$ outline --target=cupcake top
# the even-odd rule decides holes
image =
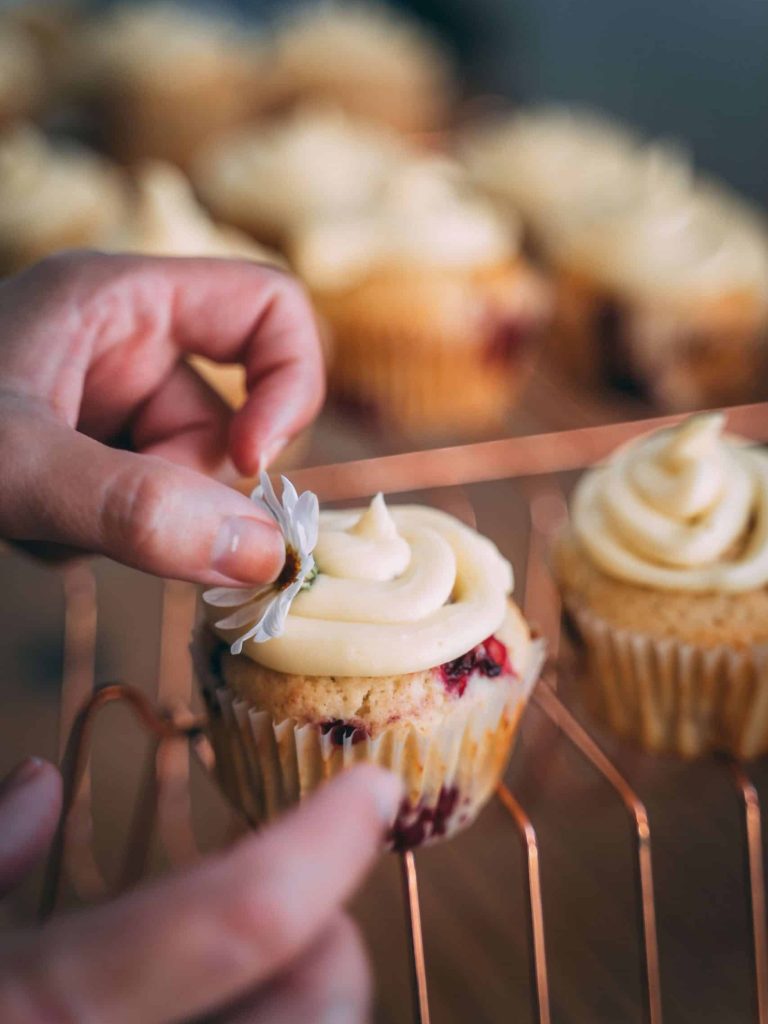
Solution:
[[[388,509],[381,494],[365,509],[320,512],[319,538],[313,552],[318,575],[293,600],[281,635],[258,643],[253,637],[232,648],[268,668],[290,674],[320,676],[390,676],[421,671],[454,660],[491,636],[505,620],[513,579],[511,567],[491,542],[446,513],[422,506],[398,506]],[[222,608],[231,611],[237,591],[206,593],[208,619],[220,637],[231,644],[256,617],[259,599],[241,591],[239,608],[221,620]],[[514,650],[514,664],[525,664],[526,650]],[[527,635],[520,638],[520,646],[528,643]]]
[[[768,302],[768,231],[759,214],[723,191],[701,187],[677,197],[651,197],[628,210],[600,222],[571,240],[570,251],[600,280],[624,292],[642,297],[665,298],[693,298],[714,291],[757,293],[764,302]]]
[[[721,414],[701,414],[672,429],[645,436],[619,450],[609,463],[586,473],[576,488],[572,508],[572,528],[588,556],[601,571],[616,579],[662,591],[705,592],[746,592],[768,585],[768,455],[741,439],[723,435],[724,418]]]
[[[462,178],[459,166],[445,158],[425,157],[407,160],[390,176],[378,200],[355,215],[335,219],[321,218],[311,221],[297,235],[291,248],[292,261],[298,272],[311,287],[326,289],[349,286],[377,267],[402,267],[404,271],[420,267],[438,267],[468,269],[493,265],[507,261],[516,254],[520,233],[497,215],[492,206],[477,195]]]
[[[105,85],[153,81],[173,88],[180,77],[196,76],[220,67],[247,66],[251,48],[240,24],[225,17],[170,2],[117,5],[86,26],[75,41],[72,57],[72,72],[77,82],[96,88]]]
[[[682,153],[665,144],[643,145],[638,137],[616,123],[592,114],[567,109],[553,108],[518,115],[481,128],[464,141],[463,156],[474,179],[491,194],[517,208],[548,245],[556,246],[561,236],[590,223],[632,208],[643,196],[677,195],[688,188],[691,178],[690,165]]]
[[[254,225],[254,229],[264,226],[281,233],[290,231],[308,220],[322,216],[340,216],[364,207],[381,191],[400,156],[399,146],[388,133],[352,119],[337,110],[300,110],[289,118],[231,133],[213,143],[201,156],[193,173],[196,184],[206,200],[224,217]]]
[[[295,10],[277,26],[273,50],[275,89],[296,97],[331,102],[360,115],[375,118],[386,115],[389,108],[400,105],[392,98],[408,92],[417,110],[390,110],[395,119],[415,119],[423,127],[435,127],[441,118],[443,105],[451,89],[451,68],[444,50],[431,35],[416,23],[388,7],[374,3],[346,3],[320,2]]]
[[[107,161],[83,148],[75,147],[60,148],[52,146],[44,136],[30,124],[18,124],[4,133],[0,139],[0,245],[6,248],[22,247],[65,233],[70,224],[92,222],[92,240],[95,245],[112,229],[122,215],[125,195],[123,182],[119,174]]]
[[[124,220],[102,246],[109,250],[173,256],[209,256],[253,259],[261,262],[280,263],[279,257],[237,230],[216,225],[197,201],[184,174],[173,165],[159,161],[146,161],[138,168],[135,186],[135,198]]]
[[[45,69],[40,55],[30,35],[21,27],[14,24],[9,18],[0,21],[0,119],[24,116],[32,113],[42,100],[45,88]]]

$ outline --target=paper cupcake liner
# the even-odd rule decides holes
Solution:
[[[586,648],[588,675],[580,681],[586,699],[594,713],[614,731],[656,753],[674,753],[690,759],[717,749],[747,759],[768,751],[768,646],[758,646],[739,652],[726,647],[704,648],[670,638],[658,639],[612,627],[591,612],[579,609],[570,612]]]
[[[614,384],[642,389],[659,407],[681,410],[698,409],[705,405],[727,405],[754,398],[765,371],[765,340],[768,333],[768,312],[759,298],[715,293],[686,309],[615,293],[586,274],[568,268],[560,271],[557,281],[556,316],[547,346],[553,360],[560,366],[562,372],[586,385]]]
[[[405,433],[438,435],[458,431],[486,431],[500,426],[528,379],[537,348],[536,342],[547,319],[548,307],[544,301],[522,299],[519,313],[500,308],[478,321],[478,306],[487,300],[490,307],[497,299],[500,280],[454,281],[447,273],[443,284],[432,278],[409,280],[403,272],[402,288],[394,279],[380,285],[361,285],[364,302],[355,294],[316,298],[331,328],[335,352],[329,371],[329,388],[334,395],[370,411],[377,418]],[[538,287],[528,270],[507,272],[507,299],[519,290]]]
[[[388,838],[390,849],[407,849],[450,835],[471,823],[494,789],[504,771],[522,713],[544,659],[544,642],[534,641],[524,679],[498,678],[484,699],[459,699],[451,710],[435,723],[395,722],[371,736],[288,719],[277,722],[210,676],[206,686],[211,704],[210,736],[216,755],[218,781],[225,793],[256,827],[306,797],[321,784],[357,762],[375,763],[396,773],[403,779],[405,796]]]

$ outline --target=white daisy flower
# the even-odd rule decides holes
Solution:
[[[306,491],[299,496],[290,481],[283,476],[282,502],[278,500],[268,474],[261,472],[259,486],[251,493],[251,500],[267,512],[277,523],[284,537],[286,554],[284,566],[278,578],[272,583],[249,589],[218,587],[204,592],[203,599],[209,605],[222,608],[236,608],[236,611],[214,624],[223,629],[237,629],[244,626],[250,627],[230,645],[232,654],[239,655],[245,642],[251,639],[258,643],[280,636],[284,631],[286,618],[292,601],[302,588],[309,586],[316,573],[315,562],[312,553],[317,542],[319,525],[319,502],[314,492]]]

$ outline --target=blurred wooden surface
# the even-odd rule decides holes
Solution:
[[[527,713],[506,780],[534,822],[539,836],[553,1020],[565,1024],[640,1024],[644,1019],[635,870],[628,817],[617,797],[533,702]],[[738,798],[725,766],[713,760],[696,765],[645,756],[598,735],[601,744],[646,802],[651,818],[660,943],[664,1020],[672,1024],[748,1024],[755,1019],[742,820]],[[469,832],[417,854],[434,1024],[534,1022],[521,842],[502,808],[494,801]],[[56,759],[63,601],[60,575],[13,552],[1,555],[0,629],[0,773],[30,752]],[[163,592],[161,582],[103,560],[93,563],[99,600],[95,680],[124,680],[156,694]],[[132,806],[146,758],[147,742],[126,709],[106,709],[97,727],[94,751],[94,796],[97,860],[110,878],[117,878]],[[385,856],[353,905],[367,938],[376,970],[377,1021],[386,1024],[410,1020],[408,971],[397,861]],[[468,488],[480,529],[492,536],[518,568],[518,592],[523,585],[528,526],[525,498],[519,483],[500,482]],[[581,425],[638,414],[624,403],[600,406],[569,395],[540,373],[511,426],[516,433]],[[316,431],[307,464],[355,458],[399,448],[397,444],[326,413]],[[203,849],[220,845],[230,833],[230,814],[207,779],[192,772],[195,828]],[[5,921],[30,918],[40,878],[32,879],[3,909]],[[763,794],[768,795],[768,766],[761,761],[750,769]],[[162,857],[152,854],[152,869],[163,870]]]

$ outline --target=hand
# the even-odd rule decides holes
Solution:
[[[111,903],[57,918],[41,927],[5,936],[0,943],[0,1019],[5,1024],[47,1024],[52,1021],[163,1024],[214,1014],[217,1021],[259,1024],[291,1024],[298,1021],[358,1024],[368,1019],[369,983],[367,961],[356,931],[339,907],[358,884],[379,850],[384,829],[395,815],[400,793],[397,778],[369,765],[347,771],[275,825],[175,876],[142,887]],[[6,781],[0,793],[0,886],[13,884],[46,845],[54,829],[60,802],[60,779],[54,768],[45,762],[27,761]]]
[[[75,253],[53,257],[0,285],[0,535],[12,540],[54,542],[100,553],[156,574],[225,586],[274,580],[283,564],[284,547],[278,531],[244,495],[212,479],[234,465],[241,474],[252,475],[319,411],[324,392],[322,360],[311,310],[298,284],[282,272],[245,261],[146,258]],[[184,353],[197,353],[221,362],[243,362],[247,373],[249,399],[233,417],[224,403],[182,359]],[[106,447],[126,435],[135,453]]]

